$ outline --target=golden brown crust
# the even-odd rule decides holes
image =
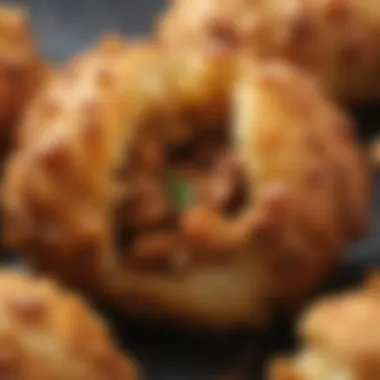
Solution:
[[[379,282],[379,275],[377,274],[368,280],[363,288],[341,294],[326,297],[309,308],[301,319],[299,329],[304,341],[304,348],[296,358],[286,360],[286,366],[276,363],[272,366],[269,379],[277,380],[294,379],[288,375],[292,373],[295,379],[309,380],[339,376],[339,378],[355,380],[378,377],[380,372],[379,361],[380,352],[379,329],[378,319],[380,315]]]
[[[34,40],[31,34],[32,33],[27,14],[23,9],[9,6],[1,6],[0,9],[0,114],[0,157],[4,155],[15,135],[14,129],[24,109],[25,105],[34,95],[36,91],[49,76],[49,70],[41,58]]]
[[[106,325],[87,305],[83,300],[45,279],[40,279],[7,271],[0,271],[0,308],[1,312],[0,331],[0,348],[1,372],[4,377],[9,376],[26,380],[38,378],[44,380],[58,379],[62,380],[69,379],[75,380],[84,379],[104,379],[125,380],[137,378],[137,372],[132,362],[125,358],[112,341],[111,335]]]
[[[339,99],[350,102],[370,101],[380,96],[380,87],[378,71],[380,52],[378,41],[380,33],[380,9],[376,0],[276,0],[269,1],[242,0],[173,0],[160,20],[159,35],[164,43],[177,49],[193,47],[199,50],[215,50],[222,51],[241,50],[248,51],[261,58],[282,58],[287,59],[319,77],[326,87]]]
[[[53,273],[67,282],[76,285],[130,313],[183,324],[218,329],[232,329],[254,325],[266,320],[275,307],[296,307],[339,260],[340,251],[349,240],[365,229],[368,209],[368,179],[349,120],[333,106],[307,76],[283,63],[241,63],[242,74],[231,69],[231,57],[212,55],[170,55],[151,43],[127,46],[121,41],[109,40],[78,59],[49,85],[31,107],[23,124],[20,145],[7,166],[4,186],[5,236],[9,244],[23,251],[39,269]],[[133,158],[132,149],[153,130],[162,139],[170,141],[195,128],[218,128],[226,116],[231,118],[231,148],[238,157],[248,182],[249,201],[243,212],[231,218],[203,207],[192,209],[183,217],[184,231],[191,231],[193,239],[229,249],[233,254],[208,258],[204,248],[165,255],[175,271],[159,271],[155,268],[140,268],[123,259],[129,252],[120,252],[115,235],[114,213],[133,184],[117,177],[118,169]],[[216,86],[222,77],[228,79],[221,90]],[[204,105],[218,105],[211,113]],[[221,105],[231,103],[232,113]],[[232,86],[235,73],[240,79]]]
[[[302,288],[307,289],[307,282],[316,283],[318,278],[337,258],[336,254],[349,236],[359,235],[366,229],[369,185],[367,169],[354,137],[354,126],[351,120],[330,103],[329,99],[322,96],[318,87],[309,77],[286,65],[276,62],[264,62],[243,75],[237,91],[235,108],[238,110],[236,114],[237,148],[254,185],[256,200],[264,197],[269,185],[277,182],[287,189],[286,216],[280,225],[281,235],[275,239],[275,247],[270,247],[265,255],[269,257],[273,256],[276,247],[280,247],[279,268],[283,267],[277,275],[286,275],[280,282],[279,293],[283,291],[289,296],[287,285],[291,287],[295,286],[295,294],[300,294]],[[279,213],[276,209],[275,218],[279,219]]]

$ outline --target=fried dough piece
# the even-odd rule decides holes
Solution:
[[[292,308],[299,305],[304,298],[339,261],[340,252],[347,242],[365,230],[368,210],[368,178],[354,134],[352,122],[332,105],[308,76],[282,63],[270,62],[259,64],[242,60],[236,83],[229,66],[230,60],[214,55],[197,56],[172,55],[149,43],[128,45],[109,39],[77,60],[50,84],[32,106],[23,124],[19,149],[14,152],[6,169],[4,185],[4,206],[5,238],[9,245],[23,252],[37,268],[50,273],[129,313],[184,325],[223,330],[251,327],[266,321],[276,307]],[[196,192],[195,200],[183,210],[167,206],[166,179],[168,171],[178,173],[192,185],[206,182],[206,201]],[[234,208],[218,190],[235,188],[235,174],[244,179],[243,196]],[[226,79],[223,97],[215,85],[223,74]],[[215,111],[206,112],[205,104],[220,104]],[[211,151],[215,153],[211,159],[203,154]],[[227,100],[232,106],[219,109]],[[224,113],[227,117],[221,125],[219,121]]]
[[[342,379],[346,380],[375,379],[380,376],[380,367],[379,363],[380,351],[380,334],[379,323],[380,309],[379,276],[375,275],[377,279],[366,284],[363,288],[341,294],[331,295],[319,301],[309,309],[301,319],[299,328],[303,343],[303,347],[294,358],[279,360],[272,365],[268,378],[272,380],[299,380]]]
[[[3,270],[0,274],[0,307],[1,311],[0,330],[0,341],[1,373],[4,378],[10,377],[26,379],[60,380],[100,379],[128,380],[137,378],[137,373],[133,363],[126,358],[113,343],[108,329],[104,323],[87,305],[83,300],[47,280],[35,278]]]
[[[48,77],[49,71],[46,65],[41,58],[35,42],[31,34],[31,30],[27,14],[23,10],[16,7],[6,6],[1,6],[0,9],[0,158],[5,154],[14,136],[14,129],[24,109],[26,104],[34,95],[36,91]]]
[[[172,0],[160,20],[158,34],[165,45],[177,49],[193,47],[199,50],[215,50],[228,52],[232,50],[247,51],[260,58],[280,58],[288,60],[315,75],[334,96],[341,101],[352,103],[370,101],[380,97],[380,88],[379,64],[380,60],[380,4],[375,0]]]

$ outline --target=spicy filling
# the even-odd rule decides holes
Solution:
[[[239,213],[248,202],[248,188],[242,168],[232,149],[226,132],[204,132],[180,143],[164,142],[159,136],[145,137],[138,141],[126,164],[118,174],[119,181],[123,183],[125,192],[116,212],[117,240],[122,253],[122,261],[139,266],[152,266],[162,268],[176,268],[188,260],[194,249],[206,256],[218,257],[220,247],[205,245],[188,235],[181,222],[185,214],[194,207],[203,207],[214,210],[227,217]],[[196,223],[207,223],[207,220],[200,220]]]

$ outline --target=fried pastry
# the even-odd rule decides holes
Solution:
[[[380,6],[376,0],[172,0],[160,19],[158,32],[164,44],[175,49],[190,48],[230,53],[230,51],[246,51],[260,58],[284,58],[315,75],[338,100],[350,103],[367,102],[379,98],[380,90],[379,64],[380,60]]]
[[[83,300],[45,279],[39,279],[9,271],[2,270],[0,274],[0,307],[1,311],[0,330],[0,351],[1,365],[0,372],[3,378],[41,379],[48,380],[80,380],[92,379],[131,380],[137,378],[137,372],[133,363],[122,354],[111,338],[108,328],[98,315],[93,312]]]
[[[14,130],[27,102],[33,97],[36,91],[48,77],[49,70],[41,58],[34,39],[31,34],[31,30],[27,14],[23,10],[16,7],[6,6],[1,6],[0,9],[0,158],[4,156],[14,136]]]
[[[230,70],[231,60],[216,55],[192,56],[172,54],[151,43],[130,43],[109,39],[76,60],[49,84],[31,106],[22,125],[19,145],[6,168],[3,193],[5,240],[8,245],[22,252],[36,268],[50,273],[129,313],[143,317],[195,327],[224,330],[251,327],[266,321],[277,307],[294,310],[339,261],[341,249],[365,230],[368,218],[369,180],[351,120],[332,104],[308,75],[280,62],[255,63],[249,58],[240,58],[239,70]],[[223,75],[226,80],[221,90],[217,85]]]
[[[348,380],[375,379],[380,376],[380,341],[379,320],[380,310],[379,275],[374,276],[378,278],[370,281],[363,288],[351,291],[347,291],[343,294],[331,295],[317,302],[307,310],[301,319],[299,328],[303,343],[303,347],[295,357],[288,359],[281,359],[273,363],[268,378],[272,380],[314,380],[338,378]]]

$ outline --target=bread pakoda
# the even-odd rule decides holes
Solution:
[[[1,270],[0,275],[0,358],[1,364],[0,371],[2,378],[9,378],[55,380],[106,380],[133,380],[138,378],[135,366],[131,360],[127,359],[113,342],[108,328],[98,315],[96,315],[82,299],[48,280],[35,278],[29,275],[22,275],[15,272]]]
[[[279,58],[287,60],[316,76],[331,93],[340,101],[351,103],[371,101],[380,98],[380,77],[379,73],[380,51],[379,37],[380,33],[380,4],[375,0],[172,0],[159,21],[158,33],[164,45],[175,49],[190,48],[229,54],[233,51],[246,51],[260,58]]]
[[[272,365],[269,375],[270,380],[314,380],[339,378],[347,380],[374,379],[380,377],[380,332],[378,320],[380,315],[380,284],[378,274],[377,279],[366,284],[363,288],[352,291],[347,291],[343,294],[330,295],[310,307],[300,321],[300,334],[303,339],[303,347],[295,357],[277,361]]]
[[[25,11],[17,7],[7,6],[0,6],[0,158],[4,157],[15,137],[15,129],[28,101],[33,97],[38,89],[42,85],[49,75],[48,65],[43,60],[33,37],[27,14]]]
[[[294,310],[339,261],[342,248],[366,229],[369,197],[369,177],[355,136],[353,122],[332,104],[308,75],[280,62],[256,63],[241,57],[238,71],[229,69],[237,61],[213,55],[172,54],[151,43],[125,43],[116,39],[109,39],[77,59],[43,90],[29,110],[22,124],[19,146],[6,166],[3,201],[6,243],[24,254],[36,268],[50,273],[129,313],[190,326],[223,330],[249,327],[265,321],[277,307]],[[221,89],[217,86],[224,75],[225,82]]]

